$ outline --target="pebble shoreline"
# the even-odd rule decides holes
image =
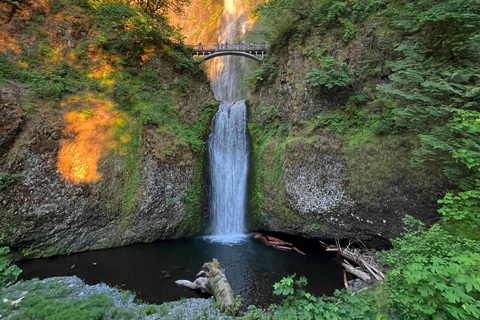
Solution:
[[[8,297],[2,303],[10,303],[25,294],[27,287],[34,282],[40,282],[46,285],[55,281],[64,283],[73,292],[64,300],[75,299],[81,299],[93,294],[104,294],[111,299],[116,307],[122,310],[131,311],[137,313],[141,313],[141,309],[149,305],[148,304],[135,301],[135,296],[124,291],[109,286],[103,283],[92,285],[85,284],[84,281],[76,276],[70,276],[68,277],[54,277],[41,280],[35,279],[23,282],[19,282],[8,287],[0,290],[1,295]],[[169,311],[165,315],[153,314],[145,316],[140,316],[135,319],[148,320],[190,320],[194,319],[211,320],[217,319],[226,320],[235,319],[235,317],[227,316],[223,314],[216,308],[213,297],[208,299],[193,298],[161,304]],[[18,312],[12,312],[12,314],[0,315],[0,319],[12,319]],[[21,310],[21,300],[18,304]]]

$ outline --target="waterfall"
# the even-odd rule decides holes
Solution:
[[[247,190],[246,190],[249,148],[247,136],[246,117],[247,119],[245,101],[222,102],[212,122],[212,131],[208,140],[208,152],[210,164],[210,205],[211,231],[214,236],[219,236],[223,242],[226,238],[234,239],[245,233],[245,218]]]
[[[209,201],[210,231],[213,241],[234,242],[244,237],[246,230],[245,222],[246,218],[247,178],[249,149],[247,131],[247,114],[245,101],[231,102],[235,100],[245,99],[249,97],[239,97],[240,81],[242,77],[242,68],[245,58],[227,56],[213,59],[209,67],[209,73],[216,99],[222,101],[217,113],[212,121],[212,131],[207,142],[208,146],[210,185]],[[248,7],[248,0],[224,0],[224,10],[221,17],[222,27],[219,31],[218,43],[238,44],[244,41],[245,23],[247,23]]]
[[[245,99],[249,99],[249,92],[240,96],[241,81],[243,74],[242,67],[247,59],[243,57],[225,56],[207,61],[209,73],[209,78],[211,79],[215,97],[219,101],[231,101]],[[249,0],[224,0],[224,10],[220,18],[222,27],[219,31],[218,39],[218,43],[224,44],[226,42],[230,45],[239,44],[245,41],[245,25],[250,23],[248,20]]]

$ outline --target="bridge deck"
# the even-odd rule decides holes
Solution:
[[[265,54],[266,54],[269,48],[269,45],[257,45],[236,44],[232,45],[196,45],[192,46],[194,53],[197,57],[202,56],[202,60],[208,60],[212,58],[222,56],[229,55],[233,55],[246,57],[257,61],[262,62]]]
[[[258,51],[258,52],[262,51],[265,52],[269,50],[270,45],[262,45],[258,44],[254,45],[244,44],[236,44],[230,45],[193,45],[192,47],[195,52],[206,52],[204,53],[213,52],[238,51],[249,52]]]

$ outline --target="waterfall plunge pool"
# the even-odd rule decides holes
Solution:
[[[17,264],[23,271],[20,277],[24,280],[57,276],[67,276],[76,275],[88,284],[104,283],[135,292],[137,297],[146,302],[159,304],[163,302],[178,300],[182,298],[207,297],[199,291],[177,286],[174,281],[180,279],[193,281],[204,262],[217,258],[226,272],[227,277],[236,295],[241,295],[244,305],[254,304],[260,307],[266,307],[273,303],[279,303],[281,298],[273,295],[273,284],[280,281],[283,277],[296,273],[297,277],[304,276],[309,280],[305,291],[319,295],[331,295],[335,289],[343,288],[343,275],[341,267],[333,260],[332,252],[325,252],[318,242],[295,237],[282,236],[283,240],[291,242],[306,254],[306,257],[292,251],[286,252],[267,247],[259,240],[249,236],[242,241],[234,243],[213,242],[202,237],[160,241],[146,244],[138,244],[122,247],[40,259],[19,261]]]

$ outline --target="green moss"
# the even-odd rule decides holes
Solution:
[[[253,117],[252,121],[249,125],[249,129],[251,145],[249,187],[249,207],[250,227],[257,227],[264,224],[267,213],[273,213],[285,220],[300,222],[304,220],[294,214],[294,212],[288,208],[283,169],[285,161],[285,150],[287,146],[294,138],[289,136],[290,127],[285,127],[281,125],[275,126],[275,119],[268,118],[266,123],[262,123],[254,122],[260,120]],[[249,110],[249,114],[253,114],[253,110]]]
[[[129,156],[125,157],[125,162],[122,170],[125,175],[125,182],[123,190],[123,195],[122,199],[124,199],[122,203],[123,212],[126,213],[130,212],[134,207],[139,181],[138,169],[142,159],[141,150],[141,134],[142,126],[134,122],[133,123],[129,123],[127,128],[123,127],[122,133],[123,135],[128,134],[132,137],[128,142],[124,144],[125,152]]]
[[[464,238],[476,241],[480,241],[480,229],[477,224],[470,221],[461,220],[449,221],[442,220],[440,223],[442,228],[449,233],[455,238],[463,239]]]
[[[206,203],[206,188],[205,190],[206,182],[206,169],[205,161],[206,153],[202,156],[199,156],[195,167],[195,172],[193,182],[188,190],[187,195],[190,200],[186,204],[186,214],[180,222],[174,226],[172,226],[176,233],[180,235],[187,236],[194,235],[202,232],[205,227],[204,214],[204,210]]]
[[[419,188],[428,186],[434,178],[421,168],[413,167],[411,163],[412,152],[416,144],[416,139],[414,135],[407,134],[403,135],[376,136],[367,129],[350,134],[344,135],[345,145],[344,149],[346,164],[346,175],[349,181],[347,189],[360,203],[366,203],[376,197],[377,193],[390,187],[396,183],[403,183],[412,188]]]
[[[203,231],[205,227],[204,212],[206,205],[206,184],[208,168],[207,167],[207,158],[206,149],[204,146],[204,142],[207,138],[210,131],[210,124],[213,117],[218,109],[219,103],[215,99],[203,104],[199,117],[199,121],[193,126],[192,131],[195,135],[195,139],[202,142],[197,144],[198,148],[194,149],[194,158],[196,159],[194,171],[194,179],[186,195],[185,199],[189,199],[186,203],[186,216],[174,227],[180,235],[190,235],[197,234]]]

